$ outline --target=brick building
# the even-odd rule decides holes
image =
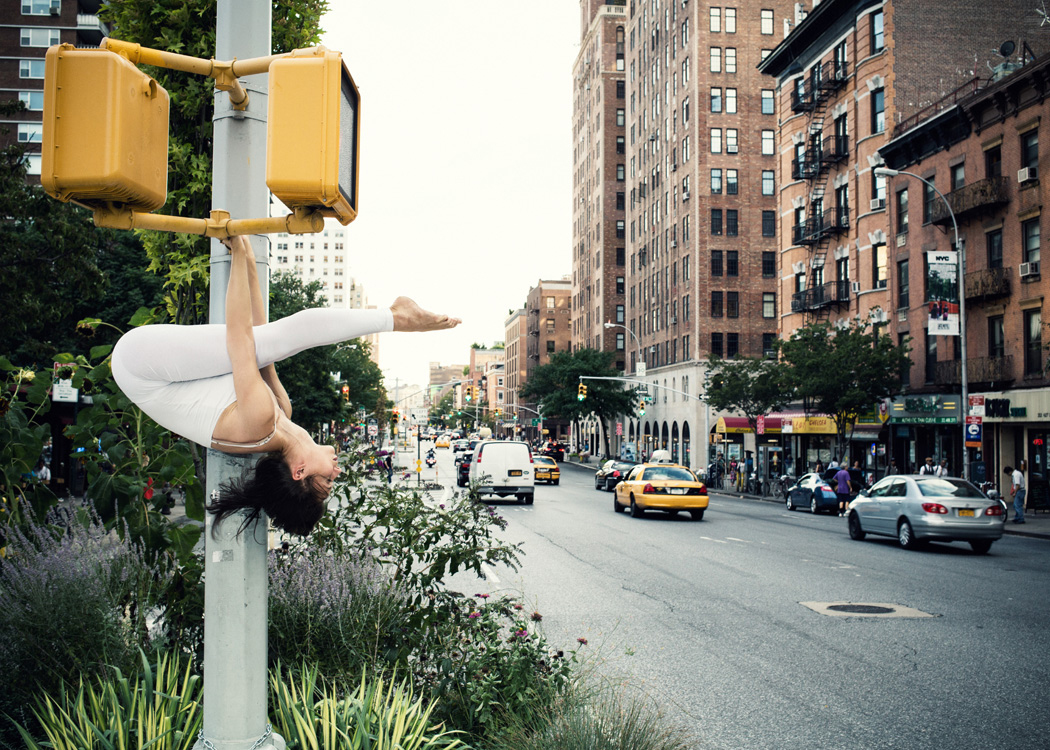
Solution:
[[[0,144],[5,146],[17,141],[27,147],[27,170],[32,182],[38,184],[41,164],[40,147],[42,139],[44,83],[44,60],[47,49],[53,44],[68,43],[80,47],[96,47],[109,32],[96,16],[102,1],[80,0],[0,0],[0,17],[5,21],[0,27],[0,95],[5,99],[21,99],[26,105],[26,110],[4,118],[0,124]]]
[[[1042,316],[1050,275],[1041,274],[1041,213],[1050,198],[1050,180],[1040,179],[1047,165],[1040,145],[1050,108],[1044,96],[1050,72],[1050,54],[1033,60],[1022,45],[1018,55],[1000,65],[996,79],[982,84],[979,90],[909,123],[880,151],[888,167],[912,173],[933,184],[944,198],[906,173],[891,178],[891,219],[895,228],[908,227],[895,238],[895,260],[890,287],[895,335],[913,341],[908,393],[894,402],[890,415],[895,452],[911,462],[926,455],[950,456],[954,467],[960,466],[962,434],[957,403],[949,414],[946,405],[957,401],[962,379],[960,338],[933,334],[929,331],[927,254],[954,248],[953,215],[965,253],[964,302],[968,393],[985,399],[981,448],[967,450],[967,460],[984,462],[984,478],[999,480],[1003,466],[1028,462],[1029,507],[1050,505],[1046,440],[1050,435],[1050,391]],[[953,418],[944,425],[917,424],[910,418],[919,411]],[[974,463],[971,478],[981,479],[980,463]],[[905,222],[901,215],[902,206],[910,215]]]
[[[570,352],[573,347],[573,301],[575,286],[568,279],[556,280],[539,280],[536,286],[530,288],[526,298],[524,383],[536,367],[549,364],[551,356],[556,352]],[[566,422],[546,420],[543,427],[549,430],[551,436],[564,436],[568,426]],[[537,417],[538,403],[518,400],[525,409],[519,416],[519,422]]]
[[[915,234],[909,234],[908,192],[874,173],[883,162],[880,151],[900,128],[935,107],[966,97],[982,85],[980,76],[989,73],[984,64],[1005,39],[1034,38],[1040,20],[1028,3],[1012,0],[992,5],[962,1],[930,3],[917,0],[824,0],[790,26],[782,43],[761,63],[760,70],[774,79],[781,124],[777,136],[778,210],[777,298],[780,334],[784,339],[808,322],[869,318],[892,332],[900,329],[894,275],[903,266],[921,283],[923,268],[907,262]],[[788,446],[805,466],[831,458],[832,437],[802,425]],[[908,442],[907,457],[915,452],[949,456],[955,468],[962,461],[961,446],[945,433],[943,443],[910,430],[900,432]],[[870,458],[870,442],[888,443],[893,422],[883,429],[877,422],[856,435],[862,443],[851,452]],[[868,467],[877,471],[885,466],[886,456]],[[959,413],[940,417],[958,422]]]

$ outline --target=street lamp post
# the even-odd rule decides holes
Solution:
[[[967,433],[966,417],[969,411],[968,400],[967,347],[965,301],[965,249],[960,245],[957,222],[954,212],[945,195],[930,181],[912,172],[879,167],[874,170],[875,176],[891,177],[902,175],[913,177],[931,188],[944,203],[952,221],[955,247],[958,254],[958,276],[957,285],[959,301],[960,366],[961,376],[961,414],[960,418],[962,437],[962,478],[969,480],[969,463],[967,459],[966,439]]]

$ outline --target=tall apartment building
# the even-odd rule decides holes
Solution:
[[[516,410],[510,407],[516,407],[521,401],[518,395],[518,389],[524,384],[526,376],[526,344],[527,338],[526,321],[527,315],[524,307],[511,311],[505,320],[505,357],[504,366],[505,388],[505,400],[508,407],[507,413],[513,416]],[[518,414],[520,424],[528,425],[528,411]]]
[[[581,47],[573,68],[573,224],[571,330],[573,349],[590,348],[606,351],[614,350],[616,337],[603,323],[625,321],[626,243],[626,42],[627,8],[624,0],[581,0]],[[624,368],[621,348],[616,367]]]
[[[0,134],[0,144],[6,145],[16,141],[27,146],[27,169],[32,181],[38,184],[41,164],[40,146],[42,139],[44,84],[44,58],[48,47],[62,42],[81,47],[96,47],[109,32],[97,17],[102,0],[1,0],[0,16],[5,21],[0,27],[0,95],[5,99],[18,99],[25,103],[27,109],[15,115],[4,117],[0,124],[0,128],[9,132]]]
[[[1039,15],[1023,0],[1008,0],[993,5],[957,0],[933,3],[916,0],[824,0],[789,27],[786,38],[759,66],[774,82],[780,122],[776,143],[778,213],[777,294],[780,333],[784,339],[810,321],[840,321],[859,316],[914,340],[913,355],[925,345],[914,321],[904,324],[908,310],[899,307],[899,288],[895,276],[902,268],[913,284],[923,284],[927,276],[913,239],[927,233],[908,233],[909,221],[923,192],[903,189],[874,173],[884,162],[880,152],[894,135],[935,106],[963,98],[981,86],[988,66],[1004,39],[1036,39]],[[945,430],[943,443],[913,429],[930,415],[912,414],[909,422],[871,425],[856,436],[868,444],[904,435],[908,463],[914,465],[912,453],[946,455],[957,468],[962,459],[962,446]],[[831,458],[831,438],[816,426],[812,435],[806,427],[792,437],[794,452],[807,464]],[[952,413],[937,414],[937,418],[958,423],[961,415],[957,398]],[[883,457],[872,469],[879,470],[889,457]]]
[[[527,382],[536,367],[549,364],[551,356],[557,352],[567,352],[573,349],[573,323],[575,286],[569,279],[559,280],[539,280],[536,286],[530,288],[526,298],[524,382]],[[543,428],[547,430],[550,437],[560,438],[566,434],[569,422],[561,420],[545,420]],[[519,424],[538,417],[539,405],[535,402],[518,401],[525,408],[519,415]]]
[[[271,273],[292,273],[306,283],[319,281],[328,307],[338,309],[371,309],[363,285],[350,274],[351,269],[347,228],[332,220],[326,220],[324,230],[318,234],[296,235],[281,233],[275,235],[271,244],[270,259]],[[378,333],[363,337],[370,345],[370,358],[378,364],[380,339]],[[282,214],[285,209],[275,206],[274,211]]]

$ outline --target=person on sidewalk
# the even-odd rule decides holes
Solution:
[[[1010,466],[1004,466],[1004,474],[1011,475],[1011,494],[1014,500],[1014,517],[1011,522],[1021,524],[1025,523],[1024,515],[1025,499],[1026,492],[1025,481],[1023,474],[1019,469],[1014,469]]]
[[[851,476],[849,471],[845,466],[841,466],[832,479],[836,482],[836,492],[839,502],[839,516],[845,516],[846,507],[850,501],[851,495]]]
[[[918,473],[921,475],[935,475],[937,467],[933,463],[932,457],[926,457],[924,465],[920,469]]]
[[[947,459],[941,459],[940,463],[935,469],[934,474],[938,477],[946,477],[950,476]]]

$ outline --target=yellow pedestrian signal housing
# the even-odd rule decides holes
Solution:
[[[578,386],[578,400],[582,402],[587,398],[587,386],[581,382]]]
[[[72,201],[92,208],[114,203],[139,211],[153,211],[166,202],[168,154],[169,96],[163,87],[122,56],[103,49],[78,49],[69,44],[54,45],[46,52],[41,174],[41,183],[48,194],[62,201]]]
[[[304,207],[320,208],[346,226],[358,213],[360,106],[358,90],[338,52],[319,47],[298,50],[271,62],[269,69],[266,183],[273,194],[289,208]]]
[[[341,389],[345,401],[349,402],[349,386],[344,384]]]
[[[469,402],[472,400],[473,394],[473,386],[465,386],[465,400]]]

